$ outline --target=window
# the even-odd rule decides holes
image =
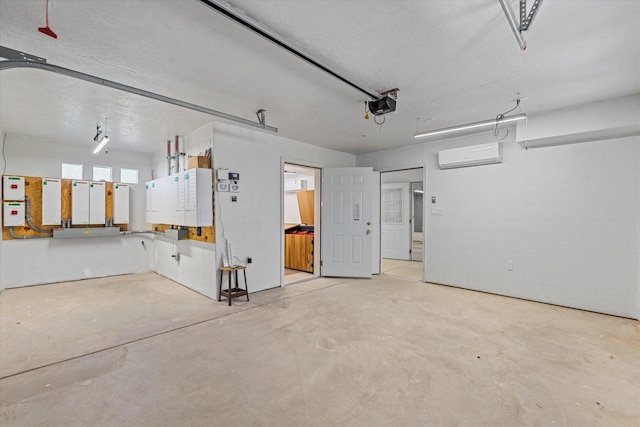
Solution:
[[[133,169],[121,168],[121,173],[120,180],[122,183],[126,183],[137,184],[138,182],[138,171],[137,169]]]
[[[112,168],[107,166],[100,166],[94,165],[93,168],[93,180],[96,181],[112,181]]]
[[[382,198],[382,223],[385,225],[400,225],[404,224],[403,203],[403,188],[387,188],[383,189]]]
[[[63,179],[83,179],[83,165],[81,164],[66,163],[62,163],[62,173],[61,175]]]

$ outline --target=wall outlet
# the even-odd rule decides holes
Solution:
[[[252,259],[253,258],[249,257],[247,259],[247,264],[251,264],[252,263]]]
[[[513,271],[514,269],[514,265],[513,261],[509,261],[507,267],[507,271]]]

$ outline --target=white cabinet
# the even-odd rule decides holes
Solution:
[[[62,181],[61,179],[43,178],[42,183],[42,210],[41,225],[60,225],[61,221],[61,185]]]
[[[106,218],[106,182],[90,182],[89,189],[89,224],[105,224]]]
[[[25,201],[25,181],[24,177],[14,176],[3,176],[3,200],[10,201]]]
[[[25,202],[4,202],[3,217],[3,225],[8,227],[17,226],[25,226]]]
[[[149,223],[153,223],[157,222],[154,213],[154,196],[155,180],[146,183],[146,221]]]
[[[89,210],[89,181],[74,181],[72,183],[72,216],[71,214],[72,224],[81,225],[89,224],[89,219],[90,215]]]
[[[129,184],[121,183],[113,183],[113,220],[114,224],[129,224],[129,192],[130,188]]]
[[[187,195],[185,214],[185,221],[187,226],[213,226],[212,193],[212,174],[211,169],[191,169],[186,172],[188,172],[188,177],[185,181],[185,191]]]
[[[146,219],[148,223],[155,223],[188,226],[213,226],[212,193],[212,169],[199,168],[189,170],[163,178],[152,181],[146,183],[147,204]]]

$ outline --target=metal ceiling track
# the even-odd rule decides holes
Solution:
[[[543,0],[535,0],[528,15],[527,14],[526,0],[519,0],[520,10],[520,25],[517,24],[516,19],[507,2],[507,0],[499,0],[511,28],[522,51],[526,50],[526,42],[522,36],[522,33],[527,31],[531,28],[532,23],[538,12]]]
[[[279,129],[260,123],[194,104],[148,91],[77,71],[44,62],[21,59],[12,59],[0,61],[0,71],[17,68],[30,68],[43,70],[108,87],[163,102],[203,113],[244,125],[249,126],[276,133]]]
[[[373,100],[377,100],[382,97],[379,93],[367,89],[340,74],[334,70],[295,47],[286,41],[279,35],[258,22],[241,13],[232,7],[227,2],[216,0],[197,0],[226,17],[246,28],[317,68],[366,95]]]

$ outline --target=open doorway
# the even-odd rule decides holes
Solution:
[[[381,230],[381,264],[383,273],[404,276],[422,280],[424,276],[424,238],[423,167],[404,170],[385,172],[381,173],[381,201],[380,208]]]
[[[320,206],[320,189],[321,169],[292,163],[284,163],[283,231],[284,233],[283,284],[287,285],[311,279],[319,276],[320,232],[319,228]]]

